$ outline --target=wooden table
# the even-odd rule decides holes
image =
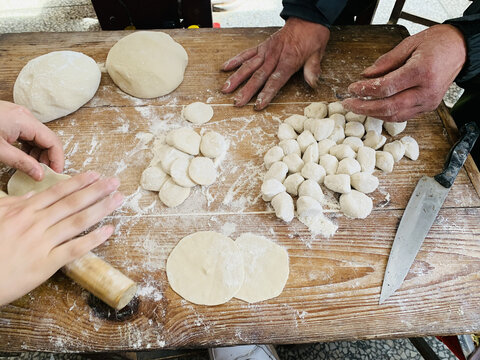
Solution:
[[[378,306],[380,290],[389,253],[400,218],[418,179],[439,172],[452,141],[449,134],[453,133],[444,106],[410,121],[405,132],[418,140],[421,151],[419,161],[402,160],[390,175],[380,175],[380,187],[374,194],[374,211],[366,220],[350,220],[333,210],[327,214],[340,226],[333,237],[313,236],[304,225],[295,220],[290,225],[277,220],[269,207],[259,196],[264,152],[277,142],[276,131],[280,120],[293,113],[301,113],[309,101],[333,101],[345,95],[347,86],[359,78],[362,70],[408,35],[400,26],[335,27],[323,64],[322,83],[318,91],[310,90],[297,73],[265,111],[255,112],[251,106],[233,108],[231,96],[218,91],[228,75],[219,71],[220,64],[241,50],[258,44],[276,29],[173,30],[168,32],[189,52],[189,63],[183,83],[173,94],[150,100],[135,99],[120,92],[104,70],[98,94],[78,111],[49,125],[64,141],[67,163],[66,172],[72,174],[90,169],[119,177],[122,183],[121,190],[127,197],[125,206],[105,221],[116,224],[115,236],[94,251],[140,284],[137,300],[123,312],[114,314],[60,273],[32,292],[0,310],[0,351],[38,350],[45,351],[102,351],[211,346],[246,343],[294,343],[348,339],[363,339],[452,334],[480,331],[479,293],[480,289],[480,198],[474,187],[479,175],[475,168],[461,171],[403,286],[385,305]],[[247,231],[264,235],[287,248],[290,258],[290,275],[284,291],[278,298],[255,304],[248,304],[235,299],[216,307],[197,306],[183,300],[171,290],[166,280],[165,263],[170,251],[183,236],[201,230],[213,230],[229,234],[234,238]],[[222,133],[230,142],[229,153],[221,164],[219,181],[207,189],[197,187],[189,199],[176,209],[165,209],[155,194],[139,189],[139,177],[151,158],[151,143],[145,144],[146,132],[160,136],[173,127],[183,125],[180,114],[183,106],[194,101],[203,101],[214,105],[214,119],[202,127]],[[17,74],[28,60],[53,50],[79,50],[103,64],[111,46],[128,32],[6,34],[0,36],[1,63],[0,99],[12,101],[12,88]],[[0,169],[0,184],[5,184],[12,172],[4,167]]]

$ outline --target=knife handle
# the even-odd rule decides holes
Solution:
[[[480,129],[474,120],[462,126],[460,132],[461,137],[450,150],[447,156],[443,171],[433,178],[444,187],[449,188],[453,185],[454,181],[476,141],[480,133]]]

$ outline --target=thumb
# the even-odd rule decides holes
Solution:
[[[34,179],[34,180],[39,181],[42,179],[44,174],[41,165],[35,159],[14,146],[10,144],[3,139],[0,139],[0,161],[11,167],[15,168],[25,173]]]
[[[316,88],[318,85],[318,80],[321,73],[321,66],[320,66],[323,55],[323,51],[317,51],[311,55],[307,60],[304,65],[303,69],[304,77],[305,81],[311,86],[309,87]]]

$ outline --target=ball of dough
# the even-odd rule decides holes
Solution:
[[[264,181],[261,187],[261,191],[262,197],[264,201],[271,201],[274,196],[282,192],[286,192],[286,187],[279,181],[276,179],[272,178]]]
[[[313,133],[313,125],[316,119],[314,118],[307,118],[304,122],[304,130],[302,131],[308,131],[312,133]]]
[[[417,160],[419,156],[419,147],[417,141],[413,138],[409,136],[404,136],[400,141],[404,144],[405,148],[405,156],[411,159],[412,160]]]
[[[293,127],[295,131],[300,134],[304,129],[304,123],[307,118],[307,117],[302,115],[296,114],[290,116],[283,122],[288,124]]]
[[[342,143],[349,146],[356,152],[360,149],[359,148],[364,146],[363,143],[363,142],[359,137],[355,137],[352,136],[345,138]]]
[[[328,138],[329,139],[333,141],[337,144],[340,144],[345,138],[344,128],[345,127],[336,125],[332,133]]]
[[[325,139],[318,142],[319,156],[324,155],[329,153],[330,148],[337,144],[336,143],[336,142],[330,139]]]
[[[213,109],[211,105],[200,102],[195,102],[188,105],[183,109],[182,114],[183,118],[188,121],[194,124],[199,125],[203,124],[211,120],[214,113]]]
[[[284,157],[282,161],[287,165],[289,172],[293,173],[300,172],[304,165],[304,163],[302,159],[296,154],[289,154]]]
[[[264,177],[264,181],[268,180],[269,179],[275,179],[282,183],[285,179],[288,172],[288,166],[282,161],[277,161],[270,166]]]
[[[351,175],[351,186],[357,190],[363,193],[370,193],[376,190],[379,184],[378,178],[371,174],[366,172],[359,172]]]
[[[172,208],[178,206],[184,202],[190,194],[190,188],[186,188],[178,185],[169,177],[162,186],[159,192],[159,197],[163,204],[164,204],[168,207]]]
[[[383,150],[384,151],[391,153],[393,157],[395,162],[397,162],[401,160],[405,153],[405,147],[404,145],[401,141],[397,140],[390,143],[384,145]]]
[[[305,151],[302,157],[302,159],[305,163],[307,162],[311,162],[318,163],[319,159],[318,145],[315,143],[310,145],[309,145]]]
[[[198,184],[207,186],[213,184],[217,177],[217,172],[214,165],[213,161],[209,158],[205,157],[196,157],[191,160],[188,172],[190,177],[194,182]]]
[[[308,130],[304,130],[297,138],[296,141],[298,142],[301,152],[303,153],[309,145],[314,144],[318,143],[317,142],[312,133]]]
[[[355,190],[353,190],[346,194],[342,194],[339,201],[340,203],[340,210],[347,216],[353,218],[358,218],[363,219],[367,217],[371,213],[373,206],[372,199],[363,193]]]
[[[383,125],[385,129],[391,136],[395,136],[399,134],[405,130],[407,123],[406,121],[404,122],[384,122]]]
[[[159,191],[163,184],[167,180],[168,176],[160,167],[156,166],[152,166],[145,169],[142,174],[140,184],[143,189],[151,191]]]
[[[114,83],[123,91],[133,96],[141,98],[153,98],[165,95],[176,89],[183,80],[185,69],[188,63],[188,56],[184,48],[176,42],[166,33],[149,31],[139,31],[131,34],[121,39],[110,49],[106,61],[106,68]]]
[[[344,174],[351,175],[357,173],[361,171],[361,166],[358,161],[352,158],[347,158],[343,159],[339,162],[337,170],[337,174]]]
[[[201,139],[200,148],[200,152],[205,156],[211,158],[217,158],[221,156],[226,150],[227,146],[226,142],[223,136],[218,133],[213,131],[209,131],[202,135]]]
[[[350,111],[345,114],[345,118],[347,122],[355,121],[356,122],[364,123],[366,119],[366,116],[361,114],[357,114]]]
[[[322,165],[312,162],[306,162],[304,166],[301,171],[301,175],[306,179],[310,179],[320,184],[323,183],[324,178],[326,174],[326,172]]]
[[[381,135],[382,132],[383,120],[371,117],[367,117],[367,118],[364,124],[365,130],[368,134],[369,131],[374,131],[378,134]]]
[[[170,170],[170,174],[175,183],[183,187],[189,188],[193,187],[197,184],[192,181],[188,173],[191,160],[183,158],[177,158],[172,164]]]
[[[273,163],[277,161],[281,161],[285,155],[283,149],[279,146],[274,146],[267,151],[264,157],[264,164],[266,169],[268,170]]]
[[[329,118],[333,119],[335,123],[335,126],[339,126],[343,128],[344,128],[346,123],[346,119],[344,115],[337,113],[333,114],[329,117]]]
[[[331,175],[336,174],[338,166],[338,159],[334,156],[330,154],[325,154],[319,157],[319,163],[325,170],[327,175]]]
[[[93,59],[79,52],[67,51],[55,51],[30,60],[20,72],[14,84],[13,97],[15,103],[24,106],[31,111],[34,116],[43,123],[57,119],[75,111],[91,99],[95,94],[99,86],[101,75],[100,69]]]
[[[323,119],[317,119],[313,122],[312,126],[313,130],[312,132],[316,140],[319,141],[325,139],[327,139],[332,133],[335,127],[335,123],[333,119],[327,118]]]
[[[357,160],[359,163],[361,167],[361,171],[364,172],[372,173],[374,171],[376,162],[376,157],[375,153],[376,153],[374,149],[369,147],[363,146],[358,149],[357,156]]]
[[[283,140],[279,142],[279,146],[283,149],[284,155],[289,155],[287,154],[295,153],[299,156],[303,155],[302,154],[300,147],[297,141],[292,139],[286,139],[288,140]]]
[[[314,102],[307,106],[304,110],[304,115],[309,118],[313,118],[320,119],[325,118],[327,115],[327,106],[325,103],[321,102]]]
[[[339,101],[335,101],[337,102],[332,102],[328,104],[328,115],[330,116],[333,114],[338,113],[344,115],[345,115],[347,111],[344,108],[341,102]]]
[[[389,173],[393,171],[394,161],[394,159],[391,153],[384,151],[377,151],[376,154],[376,167],[383,171],[387,173]]]
[[[352,136],[360,138],[364,136],[365,131],[364,126],[361,122],[351,121],[346,124],[345,129],[345,135],[348,136]]]
[[[314,216],[323,213],[323,210],[321,204],[315,199],[309,196],[300,196],[297,200],[296,205],[297,203],[297,212],[298,216],[302,217],[309,216]]]
[[[365,147],[370,147],[376,150],[380,148],[384,145],[386,141],[386,137],[378,133],[374,130],[369,130],[366,135],[363,142]]]
[[[296,139],[298,135],[297,134],[293,128],[293,127],[286,123],[282,123],[281,125],[280,123],[278,130],[277,135],[280,140],[295,139]]]
[[[319,202],[323,200],[324,195],[319,184],[313,180],[309,179],[310,180],[306,180],[302,183],[300,185],[298,189],[298,194],[300,197],[303,196],[308,196],[313,198]]]
[[[301,183],[303,183],[305,179],[298,173],[296,173],[288,176],[283,183],[284,187],[285,185],[286,192],[292,195],[296,196],[298,193],[298,189]]]
[[[354,150],[349,146],[345,144],[338,144],[330,148],[329,153],[334,156],[339,160],[341,160],[345,158],[355,158],[356,154]]]
[[[179,150],[191,155],[198,155],[200,150],[201,136],[197,133],[191,128],[187,127],[182,128],[174,129],[167,134],[166,139],[167,144],[174,147]]]
[[[329,189],[335,192],[342,193],[347,193],[351,191],[350,180],[350,176],[346,174],[337,174],[333,175],[327,175],[324,180],[324,185]]]
[[[294,215],[294,205],[293,200],[291,196],[285,192],[281,192],[274,197],[273,198],[271,203],[277,217],[288,223],[293,219]]]

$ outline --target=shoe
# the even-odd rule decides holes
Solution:
[[[273,346],[271,345],[240,345],[242,346],[225,347],[213,348],[209,349],[210,360],[280,360]]]

